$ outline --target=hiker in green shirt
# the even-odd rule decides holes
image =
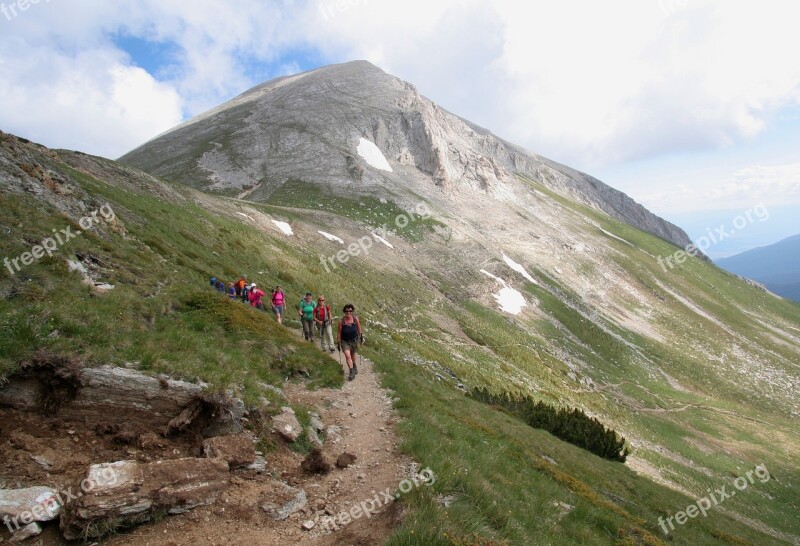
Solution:
[[[307,292],[304,298],[299,302],[299,314],[303,329],[304,340],[313,341],[313,323],[314,325],[313,314],[317,304],[313,300],[311,292]]]

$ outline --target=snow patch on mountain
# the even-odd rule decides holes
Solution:
[[[357,148],[358,154],[371,166],[377,169],[392,172],[393,170],[385,157],[379,148],[372,142],[361,137]]]
[[[327,239],[331,241],[337,242],[344,245],[344,241],[340,238],[336,236],[323,231],[318,231],[319,235],[320,234]]]
[[[290,236],[294,234],[292,229],[290,225],[288,223],[280,221],[272,220],[273,223],[286,235]]]
[[[493,295],[500,307],[502,311],[515,315],[521,314],[522,310],[527,304],[523,295],[518,291],[508,286],[504,280],[492,274],[485,270],[481,269],[481,272],[500,283],[503,287],[499,292]]]
[[[534,284],[538,284],[536,280],[532,278],[522,265],[516,262],[510,258],[503,254],[503,259],[508,266],[515,271],[519,273],[525,278]]]

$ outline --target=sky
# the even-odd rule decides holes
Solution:
[[[525,148],[595,176],[687,230],[693,240],[723,225],[731,226],[746,211],[768,210],[767,220],[755,219],[706,250],[711,257],[721,257],[800,233],[800,113],[800,34],[796,28],[800,8],[785,0],[611,0],[607,2],[580,0],[423,0],[392,2],[376,0],[37,0],[0,0],[0,129],[47,145],[116,158],[160,133],[267,80],[339,62],[362,58],[411,83],[437,104]]]

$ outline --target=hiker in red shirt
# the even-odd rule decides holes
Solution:
[[[262,299],[266,292],[257,287],[256,283],[252,283],[250,287],[249,296],[250,304],[260,310],[264,310]]]
[[[322,351],[326,350],[326,344],[332,354],[335,350],[332,330],[332,315],[330,306],[325,304],[325,296],[319,295],[318,302],[316,307],[313,311],[313,319],[318,331]]]

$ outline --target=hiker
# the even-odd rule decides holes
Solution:
[[[228,295],[231,300],[234,301],[237,299],[234,283],[229,281],[228,286]]]
[[[272,291],[271,304],[272,302],[272,308],[275,315],[279,324],[282,324],[282,316],[284,312],[285,296],[280,285],[277,285]]]
[[[349,371],[348,381],[352,381],[358,372],[356,361],[356,357],[359,340],[363,346],[364,338],[359,319],[354,314],[355,310],[353,304],[346,304],[343,309],[344,315],[338,324],[337,345],[340,351],[344,352],[345,358]]]
[[[210,279],[210,286],[215,287],[216,289],[217,280],[219,280],[215,277],[213,275]]]
[[[247,280],[246,282],[247,277],[246,275],[242,275],[239,280],[235,281],[235,289],[237,298],[242,297],[242,292],[247,284]],[[247,301],[244,298],[243,301]]]
[[[256,283],[252,283],[250,286],[249,296],[250,300],[250,304],[260,310],[264,311],[264,306],[262,300],[263,296],[265,296],[265,292],[257,287]]]
[[[242,302],[246,304],[249,303],[249,285],[245,284],[242,288],[241,291],[241,296]]]
[[[316,304],[313,300],[311,292],[306,292],[305,297],[300,302],[298,306],[300,319],[303,327],[303,334],[305,340],[313,342],[313,314]]]
[[[217,291],[220,292],[224,293],[225,291],[225,283],[221,280],[217,280],[216,287]]]
[[[317,301],[317,305],[313,312],[313,319],[317,329],[320,338],[321,350],[326,351],[326,344],[332,354],[335,351],[332,330],[332,315],[330,306],[325,304],[325,296],[320,295]]]

